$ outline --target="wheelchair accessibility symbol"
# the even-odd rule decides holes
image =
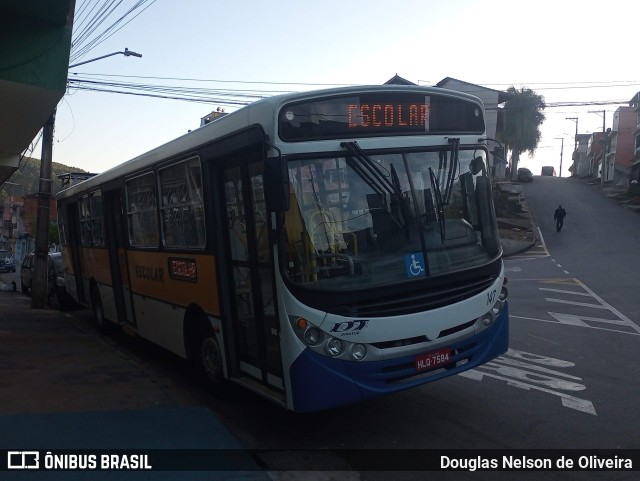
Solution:
[[[416,252],[405,256],[405,262],[407,278],[411,278],[423,276],[427,276],[427,268],[423,252]]]

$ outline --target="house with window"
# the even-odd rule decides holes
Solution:
[[[626,187],[629,185],[632,163],[634,157],[635,145],[634,131],[638,129],[638,116],[633,107],[626,106],[617,108],[614,114],[612,130],[608,137],[609,144],[606,159],[606,167],[607,176],[605,180],[612,180],[615,184]]]
[[[587,160],[589,167],[589,175],[600,178],[601,176],[602,147],[605,134],[604,132],[596,132],[589,134],[589,139],[587,143]]]

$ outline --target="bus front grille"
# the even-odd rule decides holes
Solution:
[[[451,284],[435,289],[422,289],[407,293],[406,290],[398,294],[387,296],[377,296],[373,299],[336,306],[330,311],[336,314],[355,318],[370,317],[383,317],[401,315],[427,311],[459,302],[477,295],[490,287],[495,281],[495,276],[485,278],[462,284]]]

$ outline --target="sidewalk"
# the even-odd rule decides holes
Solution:
[[[185,405],[171,395],[170,389],[161,385],[136,361],[119,352],[96,331],[63,312],[48,309],[36,310],[30,308],[30,299],[19,292],[0,290],[0,450],[42,450],[42,460],[47,450],[107,450],[112,449],[135,450],[171,450],[194,449],[231,450],[243,470],[230,472],[218,471],[149,471],[141,478],[139,473],[120,471],[92,471],[90,475],[85,471],[40,471],[36,473],[21,471],[0,471],[0,479],[45,479],[50,480],[89,479],[148,479],[160,480],[209,479],[270,480],[268,473],[259,470],[255,462],[223,425],[215,414],[204,407]],[[0,466],[6,466],[5,460],[0,460]]]
[[[570,178],[584,183],[597,189],[605,196],[622,206],[636,213],[640,213],[640,194],[637,187],[631,190],[627,187],[615,184],[611,181],[606,182],[603,187],[600,180],[600,179],[588,177],[579,178],[577,177]]]
[[[506,258],[525,251],[535,246],[538,240],[537,230],[530,214],[526,199],[522,198],[522,210],[516,214],[511,214],[507,217],[498,217],[498,227],[501,245],[503,249],[503,257]]]

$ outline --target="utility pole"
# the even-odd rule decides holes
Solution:
[[[560,139],[561,141],[561,147],[560,160],[559,173],[559,177],[563,176],[562,175],[562,171],[563,155],[564,142],[564,138],[554,138],[556,139]]]
[[[46,307],[48,287],[48,272],[49,234],[50,212],[52,155],[53,145],[53,137],[56,111],[54,110],[43,127],[42,148],[39,185],[37,219],[34,271],[32,282],[31,308],[36,309],[42,309]]]
[[[611,129],[608,129],[603,135],[603,137],[600,141],[602,153],[602,164],[601,183],[601,187],[604,187],[605,180],[608,180],[609,164],[608,155],[610,151],[611,143]]]
[[[566,120],[570,120],[574,121],[576,125],[574,141],[574,147],[573,162],[574,170],[573,175],[578,175],[578,162],[581,160],[579,156],[577,148],[578,146],[578,125],[579,117],[572,117],[570,118],[566,118]]]
[[[606,131],[606,110],[600,111],[587,111],[590,113],[602,114],[603,120],[603,128],[602,126],[603,137],[600,141],[602,146],[601,151],[602,156],[600,177],[601,175],[601,188],[605,187],[604,186],[605,166],[605,145],[604,141],[607,134]]]
[[[31,309],[42,309],[46,307],[48,290],[48,273],[49,235],[50,213],[52,157],[53,147],[53,139],[56,111],[55,109],[43,127],[42,148],[38,201],[35,257],[32,284]],[[126,47],[124,51],[115,52],[68,66],[70,68],[96,61],[119,54],[141,58],[141,54],[129,50]]]

